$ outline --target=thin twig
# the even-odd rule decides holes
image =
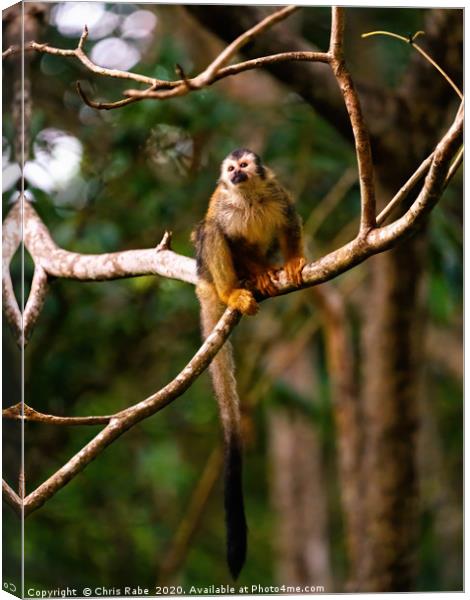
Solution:
[[[52,47],[47,44],[40,44],[34,41],[29,43],[28,47],[39,52],[52,55],[77,58],[87,69],[96,75],[126,80],[131,80],[149,85],[155,85],[162,84],[167,85],[166,81],[132,72],[115,69],[110,69],[96,65],[86,54],[80,44],[74,49],[63,49]],[[80,41],[84,38],[81,36]]]
[[[84,28],[77,47],[78,50],[83,50],[83,48],[84,44],[88,37],[89,31],[87,25],[84,25]]]
[[[79,81],[77,81],[76,86],[77,92],[84,103],[90,107],[95,109],[102,110],[107,110],[120,108],[127,105],[131,104],[137,100],[137,98],[126,98],[118,101],[110,102],[102,102],[94,101],[88,98],[83,90]],[[153,89],[153,85],[151,87],[147,89]]]
[[[22,405],[19,403],[2,410],[2,416],[5,418],[18,421],[39,422],[54,425],[78,426],[85,425],[91,425],[108,424],[113,417],[113,415],[106,416],[64,417],[48,414],[41,413],[24,404],[24,411],[22,411]]]
[[[420,166],[405,184],[401,188],[393,198],[381,212],[377,218],[377,224],[382,225],[395,208],[401,204],[406,198],[415,185],[421,180],[429,169],[433,159],[434,153],[431,153],[422,163]]]
[[[424,33],[423,31],[416,32],[410,39],[395,33],[387,31],[372,31],[361,35],[362,38],[378,35],[382,35],[398,39],[410,45],[414,48],[438,71],[455,91],[461,100],[463,100],[463,96],[462,92],[440,65],[434,61],[431,56],[427,53],[414,41],[417,36]]]
[[[452,125],[436,147],[431,165],[422,188],[417,198],[404,215],[389,225],[373,231],[368,235],[368,242],[374,247],[379,247],[381,251],[387,249],[404,236],[409,234],[419,221],[425,218],[441,197],[452,159],[462,142],[464,117],[462,105]]]
[[[19,476],[18,487],[18,494],[21,499],[25,499],[24,498],[26,494],[26,482],[24,470],[23,465],[20,470]]]
[[[18,51],[16,46],[12,45],[11,44],[2,54],[2,58],[6,58],[11,55],[17,52]]]
[[[452,164],[446,177],[446,179],[444,183],[444,188],[446,188],[455,175],[461,165],[463,161],[464,147],[462,146]]]
[[[211,453],[199,481],[195,487],[186,511],[178,527],[171,544],[169,550],[165,553],[165,557],[159,571],[159,584],[163,584],[170,580],[172,575],[179,570],[190,547],[191,541],[196,531],[202,517],[211,493],[218,479],[223,463],[223,452],[220,446],[217,446]]]
[[[222,68],[216,74],[211,81],[208,81],[205,86],[210,86],[224,78],[229,76],[233,76],[246,71],[255,69],[278,63],[291,61],[328,63],[330,58],[328,53],[322,52],[298,51],[280,53],[261,57],[245,61]],[[152,98],[161,100],[176,96],[180,96],[197,89],[194,85],[194,79],[187,79],[185,89],[182,84],[186,82],[182,80],[169,82],[171,89],[167,90],[158,90],[154,91],[130,89],[123,91],[124,95],[138,99],[145,99]]]

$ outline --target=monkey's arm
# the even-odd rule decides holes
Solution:
[[[217,294],[221,301],[230,307],[239,311],[245,314],[255,314],[258,309],[258,305],[250,291],[246,289],[241,288],[234,267],[231,252],[226,239],[219,225],[211,220],[207,220],[204,227],[204,235],[202,252],[204,261],[212,277]]]
[[[290,200],[286,207],[286,222],[284,227],[282,228],[279,240],[281,251],[284,257],[285,261],[284,269],[287,274],[289,279],[293,281],[298,286],[302,284],[302,270],[306,262],[304,255],[302,229],[301,220],[295,209],[294,205]]]

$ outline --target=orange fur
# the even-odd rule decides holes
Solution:
[[[252,173],[244,184],[232,185],[224,177],[224,171],[218,185],[211,198],[204,222],[205,234],[201,258],[222,302],[247,314],[255,314],[254,298],[246,300],[248,294],[240,294],[240,288],[248,284],[251,292],[254,288],[263,295],[275,295],[276,289],[271,279],[279,266],[274,263],[270,253],[274,246],[278,246],[286,261],[285,267],[289,277],[297,286],[301,284],[301,271],[305,263],[303,255],[301,227],[290,195],[277,181],[271,170],[265,168],[265,176],[262,178]]]

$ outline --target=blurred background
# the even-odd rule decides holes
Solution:
[[[245,487],[250,549],[239,585],[319,585],[328,592],[462,590],[462,176],[459,171],[429,219],[411,239],[326,284],[265,302],[257,318],[244,319],[233,335],[246,445]],[[284,64],[272,71],[249,71],[182,98],[140,102],[116,110],[98,111],[84,104],[74,88],[78,79],[89,98],[102,101],[118,100],[122,91],[137,84],[95,76],[74,59],[28,52],[27,64],[32,100],[25,170],[27,194],[60,247],[87,254],[156,246],[166,229],[173,231],[173,250],[193,257],[189,234],[204,214],[223,157],[240,145],[257,151],[294,195],[306,229],[306,251],[311,261],[353,239],[359,222],[359,190],[351,134],[337,86],[326,65]],[[228,583],[221,480],[220,430],[209,378],[205,373],[182,397],[123,436],[25,522],[25,574],[27,587],[198,585]],[[55,280],[25,354],[25,400],[39,411],[61,415],[109,414],[137,402],[172,380],[200,345],[197,302],[192,285],[155,276],[101,283]],[[378,29],[407,35],[421,29],[427,33],[417,40],[461,86],[462,10],[353,8],[347,10],[345,57],[359,90],[372,141],[379,206],[384,206],[434,147],[459,107],[455,91],[408,45],[386,37],[361,38],[362,33]],[[274,9],[251,7],[63,2],[25,4],[27,37],[61,48],[74,48],[86,23],[90,33],[85,49],[95,64],[174,80],[176,63],[189,75],[197,74],[228,42]],[[67,428],[27,422],[25,429],[26,493],[46,479],[98,432],[98,427]],[[304,8],[247,47],[244,58],[315,46],[328,49],[330,8]],[[3,216],[17,197],[20,174],[11,106],[19,70],[8,59],[3,70]],[[4,323],[4,401],[7,406],[19,401],[19,350]],[[19,569],[19,520],[4,506],[4,575]],[[19,428],[8,421],[4,425],[5,477],[16,490]],[[18,13],[13,8],[3,13],[5,48],[18,33]],[[11,268],[20,294],[21,256],[17,252]],[[34,264],[25,252],[25,285],[27,294]]]

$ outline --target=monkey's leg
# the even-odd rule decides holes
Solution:
[[[280,245],[281,251],[285,259],[284,269],[288,277],[295,285],[299,286],[303,283],[302,276],[302,270],[306,263],[306,260],[304,256],[301,224],[298,215],[294,214],[290,220],[288,226],[282,232],[280,238]]]
[[[272,296],[277,294],[277,288],[273,282],[277,269],[268,263],[246,261],[246,267],[250,274],[249,280],[255,288],[265,296]]]
[[[227,561],[231,574],[235,580],[238,576],[246,559],[247,535],[247,529],[244,508],[242,481],[242,437],[241,432],[240,405],[234,372],[235,370],[231,343],[227,341],[212,361],[210,367],[210,372],[215,393],[218,403],[224,438],[224,449],[225,453],[224,468],[224,497],[227,540]],[[223,312],[223,306],[213,285],[207,282],[201,281],[196,288],[201,307],[201,323],[204,339],[210,334]]]
[[[231,251],[223,234],[216,225],[207,223],[206,227],[204,245],[204,259],[212,276],[217,293],[220,299],[231,308],[238,310],[245,314],[254,315],[258,310],[258,305],[250,291],[241,287],[233,265]]]
[[[299,257],[293,257],[288,260],[283,267],[287,274],[289,280],[293,282],[297,286],[301,286],[303,282],[302,275],[302,270],[306,263],[306,259],[301,256]]]

